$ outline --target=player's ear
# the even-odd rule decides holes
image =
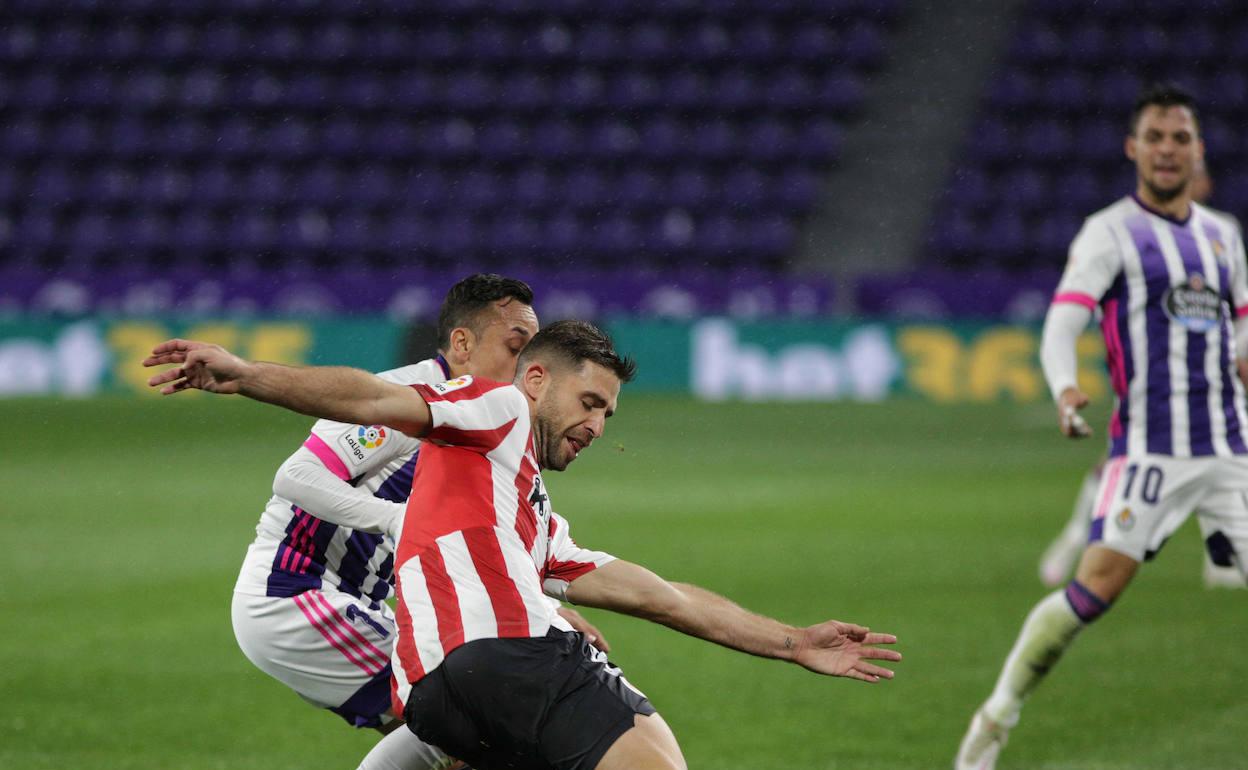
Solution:
[[[475,336],[471,330],[465,327],[456,327],[451,331],[447,354],[448,359],[453,363],[463,365],[467,363],[473,350],[476,346]]]
[[[544,391],[549,386],[551,373],[545,366],[538,362],[531,362],[526,365],[517,378],[517,383],[522,391],[531,399],[536,400]]]
[[[1129,134],[1124,138],[1124,151],[1127,158],[1132,161],[1136,161],[1136,154],[1135,139],[1133,135]]]

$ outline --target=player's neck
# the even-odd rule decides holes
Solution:
[[[1166,201],[1159,200],[1146,185],[1139,184],[1133,195],[1137,203],[1151,212],[1168,219],[1181,223],[1187,221],[1191,214],[1191,198],[1186,189],[1181,193]]]

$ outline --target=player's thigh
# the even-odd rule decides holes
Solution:
[[[1209,555],[1215,564],[1226,566],[1237,563],[1241,571],[1248,575],[1248,459],[1232,458],[1218,461],[1210,473],[1210,485],[1212,489],[1201,502],[1197,510],[1198,521]]]
[[[673,732],[657,712],[647,716],[639,714],[635,716],[634,725],[616,740],[597,765],[595,770],[686,770],[687,766]]]
[[[1089,545],[1099,545],[1127,556],[1138,562],[1151,559],[1186,519],[1208,491],[1204,477],[1207,467],[1204,460],[1151,455],[1113,458],[1107,463],[1098,492],[1089,537]]]
[[[348,722],[361,726],[377,726],[389,720],[382,716],[388,708],[389,658],[395,632],[393,613],[384,604],[373,606],[347,594],[331,591],[309,591],[294,597],[258,597],[235,593],[232,605],[233,626],[239,646],[252,663],[314,705],[339,712]]]

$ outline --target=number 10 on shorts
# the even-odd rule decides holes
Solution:
[[[1129,500],[1138,477],[1140,477],[1139,492],[1140,501],[1154,506],[1159,500],[1164,477],[1162,469],[1154,465],[1143,467],[1138,463],[1132,463],[1125,468],[1125,485],[1123,491],[1123,501]]]

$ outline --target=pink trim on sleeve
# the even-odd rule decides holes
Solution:
[[[333,450],[317,435],[311,434],[303,445],[315,454],[328,469],[341,479],[347,482],[350,478],[350,474],[346,466]]]
[[[1237,308],[1235,314],[1237,318],[1248,316],[1248,305]]]
[[[1079,292],[1063,292],[1055,294],[1053,299],[1053,303],[1069,303],[1081,305],[1090,310],[1094,310],[1098,303],[1093,297]]]

